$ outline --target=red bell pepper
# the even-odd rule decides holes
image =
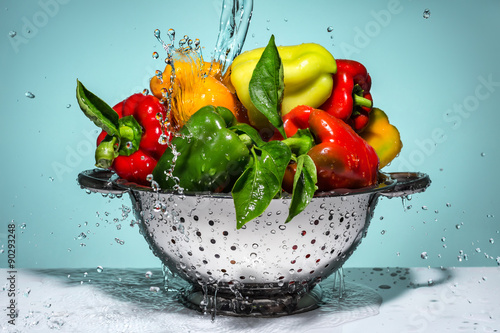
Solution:
[[[371,83],[371,78],[363,64],[353,60],[336,59],[337,67],[337,72],[333,75],[334,84],[331,95],[319,109],[323,110],[336,117],[348,123],[356,132],[361,132],[368,125],[369,115],[373,105],[372,97],[370,93]]]
[[[109,137],[105,131],[101,132],[97,139],[96,160],[99,166],[113,169],[120,177],[139,184],[148,185],[147,176],[151,174],[159,159],[167,148],[168,137],[166,138],[167,142],[161,142],[163,133],[160,119],[165,119],[167,113],[165,107],[157,98],[152,95],[144,95],[139,93],[131,96],[113,107],[119,117],[121,122],[119,130],[120,130],[121,141],[119,155],[114,155],[117,143],[116,139]],[[130,121],[123,121],[128,118]]]
[[[321,110],[305,106],[297,106],[284,117],[284,127],[286,135],[290,137],[299,129],[309,128],[315,139],[316,143],[307,153],[316,164],[318,181],[317,185],[319,191],[328,191],[338,188],[358,188],[373,185],[377,183],[379,161],[375,150],[348,125],[343,121]],[[287,168],[283,182],[283,188],[289,192],[292,186],[293,176],[295,172],[295,167],[292,162]]]

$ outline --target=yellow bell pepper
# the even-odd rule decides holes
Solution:
[[[379,169],[381,169],[392,161],[400,152],[403,145],[400,139],[400,134],[396,127],[390,124],[388,117],[382,109],[373,108],[370,114],[370,119],[367,126],[359,135],[372,146],[376,152],[379,158]]]
[[[311,43],[306,43],[301,45],[291,46],[281,46],[277,48],[283,65],[284,77],[284,90],[281,111],[282,117],[298,105],[307,105],[316,108],[323,104],[331,94],[333,86],[332,74],[336,73],[336,62],[331,53],[319,44]],[[258,48],[241,54],[234,59],[231,68],[231,82],[240,101],[247,110],[249,122],[257,128],[263,128],[269,125],[267,118],[258,111],[251,101],[249,90],[249,83],[257,63],[265,48]]]

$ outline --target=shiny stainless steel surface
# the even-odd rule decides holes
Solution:
[[[281,297],[280,303],[285,295],[292,296],[292,302],[298,303],[301,297],[293,298],[311,290],[319,282],[329,276],[342,266],[359,244],[365,235],[380,195],[401,196],[423,191],[431,183],[427,175],[418,173],[393,174],[395,179],[390,176],[382,175],[378,186],[354,190],[340,190],[315,196],[307,208],[290,222],[285,224],[291,197],[274,199],[264,214],[238,230],[231,194],[196,193],[184,194],[161,192],[120,179],[113,179],[97,170],[89,170],[79,175],[79,183],[84,187],[98,192],[129,193],[132,201],[135,214],[141,225],[141,231],[156,256],[167,266],[170,271],[191,283],[195,291],[206,290],[228,297]]]

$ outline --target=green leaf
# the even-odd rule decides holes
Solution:
[[[112,136],[119,136],[119,116],[111,107],[98,97],[88,90],[85,87],[78,79],[77,82],[77,89],[76,91],[78,104],[84,113],[94,124],[102,129]]]
[[[278,129],[284,138],[286,138],[281,115],[281,104],[283,99],[284,85],[284,78],[283,65],[274,41],[274,35],[272,35],[268,44],[264,50],[253,72],[249,85],[249,91],[251,100],[254,105],[269,121],[272,125]]]
[[[261,148],[262,152],[263,152],[261,158],[263,163],[267,169],[271,170],[279,181],[280,187],[286,170],[286,168],[289,163],[292,156],[292,153],[288,145],[287,145],[281,141],[271,141],[264,144]]]
[[[296,216],[305,209],[312,199],[317,188],[316,184],[317,180],[316,166],[310,156],[306,154],[299,156],[297,160],[297,167],[294,180],[292,199],[289,209],[289,214],[285,223],[289,222]]]
[[[267,167],[262,161],[268,154],[264,153],[262,158],[256,155],[255,147],[252,149],[253,161],[238,179],[234,185],[232,191],[232,196],[234,200],[237,223],[238,230],[246,223],[259,216],[264,212],[280,189],[281,187],[281,180],[276,179],[275,172]]]

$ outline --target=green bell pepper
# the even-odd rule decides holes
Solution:
[[[162,190],[174,189],[178,186],[185,191],[203,191],[218,192],[229,191],[236,180],[246,167],[250,160],[250,152],[245,142],[241,140],[238,134],[228,128],[233,120],[227,116],[230,111],[222,107],[205,106],[193,114],[169,145],[167,149],[158,162],[153,172],[153,179]]]

